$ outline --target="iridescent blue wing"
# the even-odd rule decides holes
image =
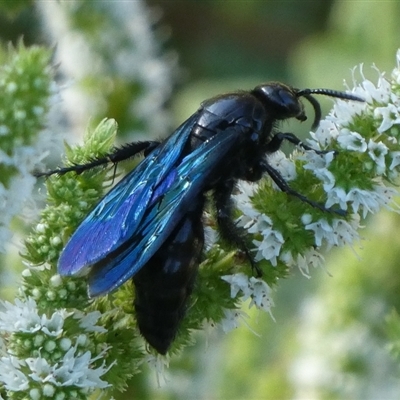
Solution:
[[[125,244],[93,266],[89,275],[89,292],[91,296],[97,296],[114,290],[134,275],[149,260],[165,241],[190,208],[194,200],[205,188],[209,183],[210,175],[215,175],[216,170],[226,161],[225,156],[236,142],[241,131],[234,127],[217,135],[184,158],[181,163],[168,174],[155,193],[154,197],[150,202],[140,225],[134,234]],[[156,192],[160,192],[158,197]]]
[[[71,237],[65,247],[59,260],[58,268],[60,275],[72,275],[84,273],[88,267],[102,260],[122,246],[134,236],[139,227],[157,188],[166,180],[181,157],[182,151],[197,120],[197,114],[194,114],[179,127],[168,139],[155,149],[132,171],[119,182],[115,187],[110,190],[83,221]]]

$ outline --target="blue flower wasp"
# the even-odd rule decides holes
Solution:
[[[327,89],[296,89],[278,82],[270,82],[258,86],[250,91],[242,91],[221,95],[204,101],[198,110],[163,141],[133,142],[115,150],[108,155],[85,164],[62,168],[36,175],[64,174],[72,171],[79,173],[110,162],[115,164],[142,152],[145,158],[105,195],[83,221],[66,244],[58,263],[58,272],[64,276],[81,275],[83,271],[88,271],[89,296],[107,295],[132,277],[135,288],[135,307],[139,330],[148,343],[160,354],[166,354],[176,335],[180,323],[185,313],[203,251],[204,235],[202,216],[206,203],[206,193],[210,193],[221,238],[242,251],[254,269],[260,274],[247,246],[244,234],[235,224],[231,196],[238,180],[256,182],[266,173],[282,191],[324,211],[345,214],[342,210],[329,209],[293,190],[278,172],[268,162],[268,155],[280,149],[282,142],[287,141],[308,151],[317,151],[304,144],[292,133],[278,131],[277,122],[291,118],[304,121],[306,117],[301,97],[310,102],[315,112],[313,127],[317,126],[321,117],[320,104],[312,95],[324,95],[352,101],[364,101],[355,95]]]

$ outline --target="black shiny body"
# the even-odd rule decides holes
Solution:
[[[202,216],[206,201],[206,193],[210,193],[218,225],[219,236],[232,246],[243,251],[256,273],[261,275],[247,247],[245,235],[235,224],[231,196],[238,180],[258,181],[266,172],[281,190],[321,210],[343,214],[340,210],[330,210],[291,189],[279,173],[268,164],[268,154],[278,151],[284,139],[307,150],[312,150],[291,133],[282,133],[277,130],[278,121],[294,117],[303,122],[306,118],[300,97],[305,97],[313,105],[315,112],[314,126],[318,124],[320,116],[319,103],[310,95],[321,94],[350,100],[363,101],[356,97],[345,93],[322,89],[301,91],[276,82],[269,82],[252,90],[222,95],[203,102],[199,110],[186,121],[169,137],[160,143],[152,141],[132,143],[114,151],[108,157],[96,159],[87,164],[59,169],[43,175],[73,171],[79,172],[110,162],[116,163],[143,151],[146,156],[136,171],[146,171],[143,176],[133,171],[111,190],[82,223],[67,245],[59,263],[59,272],[64,275],[73,275],[88,264],[93,266],[89,276],[89,291],[91,295],[100,295],[112,291],[132,276],[135,287],[135,306],[139,330],[149,344],[162,354],[167,352],[179,328],[179,324],[185,313],[202,256],[204,241]],[[93,224],[109,223],[111,212],[104,210],[113,206],[116,198],[129,198],[126,188],[146,185],[150,187],[157,177],[149,178],[160,162],[165,162],[166,173],[151,189],[152,196],[137,208],[144,215],[140,221],[121,220],[121,226],[131,223],[138,224],[127,240],[116,235],[107,241],[111,250],[107,253],[95,254],[89,250],[83,254],[78,248],[85,237],[94,231]],[[144,261],[131,262],[131,258]],[[175,157],[168,158],[173,151]]]
[[[165,354],[176,334],[179,324],[185,313],[188,299],[192,291],[201,257],[204,241],[202,218],[205,199],[202,193],[194,200],[194,207],[180,223],[173,233],[151,259],[133,278],[135,286],[135,307],[139,329],[150,345],[160,353]],[[256,97],[247,93],[239,93],[205,101],[198,112],[197,122],[190,137],[190,144],[181,155],[184,157],[217,134],[222,134],[229,126],[241,132],[236,144],[230,149],[229,158],[221,159],[221,166],[210,172],[209,187],[204,189],[214,191],[213,195],[217,202],[223,201],[225,207],[234,185],[238,179],[247,179],[252,176],[267,152],[267,144],[271,138],[269,134],[272,129],[272,119],[268,115],[268,111]],[[229,224],[225,228],[225,236],[230,240],[235,240],[238,231],[229,217]],[[222,214],[226,211],[220,206],[218,211]],[[241,236],[237,236],[243,246]],[[261,177],[262,171],[255,174]]]
[[[204,201],[201,201],[178,225],[173,233],[150,260],[133,278],[135,289],[135,307],[139,329],[150,345],[160,353],[165,354],[175,337],[179,324],[185,313],[188,299],[193,289],[198,268],[201,259],[204,241],[204,232],[201,217]]]

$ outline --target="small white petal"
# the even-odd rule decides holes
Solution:
[[[359,237],[357,231],[359,228],[358,219],[354,218],[350,223],[346,221],[338,219],[333,220],[331,225],[325,220],[320,220],[314,223],[309,224],[305,226],[305,229],[314,231],[315,241],[315,245],[319,247],[325,242],[329,250],[332,246],[342,246],[346,244],[350,244],[354,242]]]
[[[231,285],[231,298],[236,298],[237,295],[241,290],[246,298],[250,297],[249,286],[249,279],[245,274],[241,273],[236,273],[238,274],[228,275],[222,276],[221,279],[227,282]]]
[[[334,205],[338,204],[340,209],[345,210],[347,210],[347,195],[343,188],[338,187],[334,187],[328,191],[327,194],[327,200],[325,206],[328,208],[330,208]]]
[[[400,118],[399,111],[397,107],[393,104],[388,103],[386,107],[376,107],[374,110],[374,117],[377,119],[382,119],[381,125],[377,129],[380,134],[388,130],[395,124],[399,122]]]
[[[89,332],[107,332],[107,328],[106,330],[103,326],[96,325],[97,321],[101,318],[102,315],[100,311],[95,311],[84,314],[86,313],[81,313],[75,312],[74,317],[80,319],[79,325],[84,331]]]
[[[26,390],[29,388],[29,380],[27,376],[21,371],[21,367],[25,367],[25,362],[11,355],[8,357],[2,357],[0,360],[0,380],[4,385],[4,387],[8,390],[16,392]]]
[[[387,147],[384,143],[380,142],[377,143],[372,140],[370,140],[368,144],[368,153],[371,158],[376,164],[376,169],[378,174],[383,174],[386,168],[385,157],[385,156],[388,152],[388,148]]]
[[[398,166],[399,164],[400,166],[400,151],[392,151],[394,152],[390,152],[390,156],[392,160],[391,165],[390,163],[389,169],[392,170]]]
[[[340,134],[337,139],[342,148],[347,150],[360,152],[362,153],[367,150],[367,144],[364,139],[359,133],[351,131],[345,128],[340,131]]]
[[[296,178],[297,174],[295,165],[293,161],[289,158],[281,151],[276,151],[268,156],[268,162],[274,169],[278,170],[281,175],[286,181],[290,181]]]
[[[243,311],[239,310],[224,309],[224,317],[221,321],[220,323],[222,327],[222,330],[226,333],[230,331],[239,327],[240,323],[239,319],[244,317],[242,316],[248,316]]]
[[[249,307],[256,306],[256,308],[269,312],[271,315],[271,309],[274,304],[272,299],[270,295],[271,290],[267,283],[261,279],[253,277],[250,278],[251,290],[252,288],[251,302]]]
[[[320,123],[318,128],[316,132],[311,132],[310,134],[313,139],[307,141],[312,148],[320,149],[329,147],[334,139],[336,139],[339,134],[339,132],[336,125],[333,121],[328,119],[323,119]]]
[[[240,322],[244,323],[247,328],[254,334],[259,337],[261,336],[252,329],[246,321],[250,316],[241,310],[237,310],[225,309],[224,312],[225,317],[221,320],[220,324],[222,328],[222,330],[226,333],[230,331],[239,327],[240,326]]]

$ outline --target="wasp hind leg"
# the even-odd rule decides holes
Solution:
[[[34,177],[48,177],[55,174],[63,175],[69,172],[74,172],[78,175],[93,168],[111,163],[116,165],[120,162],[128,159],[142,152],[146,156],[161,143],[157,141],[144,141],[142,142],[133,142],[118,148],[116,148],[110,153],[102,157],[95,158],[87,163],[83,164],[75,164],[68,167],[63,167],[45,172],[34,172]]]

